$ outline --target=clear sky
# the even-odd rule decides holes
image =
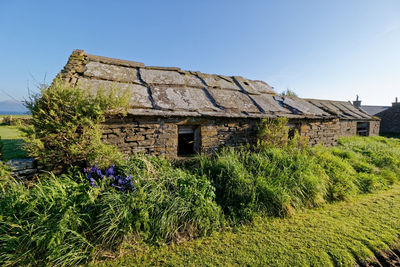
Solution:
[[[28,86],[34,91],[35,83],[45,81],[50,82],[63,67],[73,49],[84,49],[87,53],[143,62],[147,65],[172,66],[209,73],[244,76],[250,79],[265,80],[279,92],[288,88],[295,91],[300,97],[343,100],[353,100],[358,93],[364,104],[379,105],[390,105],[396,96],[400,96],[400,0],[335,0],[329,1],[315,0],[235,1],[212,0],[184,1],[143,1],[83,1],[34,1],[0,0],[0,100],[22,99],[28,95]]]

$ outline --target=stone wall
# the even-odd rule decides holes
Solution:
[[[217,121],[216,124],[211,124],[204,126],[200,126],[201,146],[201,151],[204,153],[211,153],[217,150],[222,146],[239,146],[248,144],[252,145],[256,144],[257,138],[257,132],[258,128],[259,120],[248,120],[250,121],[243,120],[239,121],[235,120],[229,121]]]
[[[357,135],[357,123],[360,122],[366,122],[364,121],[346,120],[342,120],[339,122],[340,128],[340,136],[352,136]],[[372,120],[370,121],[369,122],[369,136],[374,136],[379,135],[380,121],[378,120]]]
[[[6,162],[6,164],[11,168],[12,174],[14,177],[23,179],[27,179],[31,178],[37,174],[38,174],[39,168],[38,170],[37,162],[33,159],[12,159]]]
[[[314,146],[312,145],[320,144],[328,146],[332,146],[337,144],[337,140],[340,133],[339,130],[339,123],[338,119],[332,119],[328,120],[304,120],[296,122],[296,124],[300,124],[300,135],[309,138],[309,145]]]
[[[259,119],[240,119],[218,118],[209,119],[197,118],[184,118],[172,117],[168,118],[143,116],[139,117],[128,116],[124,118],[115,118],[107,120],[103,127],[103,139],[105,143],[117,145],[120,151],[126,154],[137,152],[142,152],[146,154],[159,155],[164,155],[169,158],[173,158],[177,156],[178,150],[178,127],[181,125],[190,125],[198,127],[199,131],[199,152],[210,154],[223,146],[239,146],[248,144],[252,145],[256,143]],[[355,134],[354,123],[343,124],[350,130],[344,131],[341,127],[342,123],[339,123],[338,119],[314,120],[290,120],[290,124],[294,125],[299,131],[301,135],[308,137],[310,145],[321,144],[329,146],[336,145],[338,136]]]
[[[371,136],[375,136],[379,135],[380,129],[380,121],[378,120],[374,121],[370,121],[370,128],[369,135]]]
[[[339,128],[340,136],[352,136],[357,135],[357,122],[355,121],[341,120],[339,123]]]
[[[384,111],[377,114],[375,115],[381,119],[380,129],[380,133],[383,134],[400,134],[400,103],[393,103],[392,107]]]
[[[256,143],[259,119],[245,119],[211,118],[210,119],[198,118],[168,117],[170,118],[144,116],[129,117],[108,119],[103,126],[103,141],[107,144],[117,145],[120,151],[126,154],[138,152],[155,155],[164,155],[169,158],[173,158],[177,156],[178,152],[178,127],[182,125],[191,125],[199,129],[199,152],[208,154],[218,150],[221,146],[239,146],[248,144],[252,145]],[[357,134],[357,121],[340,121],[337,119],[311,119],[293,120],[293,119],[288,122],[299,130],[300,135],[308,138],[310,145],[322,144],[328,146],[336,145],[339,136],[352,136]],[[370,135],[377,135],[379,128],[379,121],[370,121]]]
[[[256,140],[257,127],[259,120],[255,119],[251,120],[239,119],[213,119],[191,118],[168,118],[144,117],[134,117],[116,118],[107,120],[103,127],[103,141],[107,144],[117,145],[120,151],[126,154],[137,152],[142,152],[146,154],[159,155],[165,155],[166,157],[173,158],[177,156],[178,148],[178,127],[181,125],[191,125],[199,127],[200,133],[199,151],[203,153],[211,153],[217,150],[222,146],[237,146],[244,145],[248,143],[253,144]]]

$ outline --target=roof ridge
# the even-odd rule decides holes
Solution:
[[[115,65],[130,67],[145,67],[145,64],[143,63],[134,61],[126,60],[112,58],[100,56],[89,54],[82,50],[79,51],[83,51],[89,60],[106,64],[110,64]],[[76,51],[75,49],[74,52]]]

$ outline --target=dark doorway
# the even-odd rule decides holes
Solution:
[[[194,126],[178,126],[178,156],[189,156],[194,154],[198,152],[199,142],[199,134],[198,127]]]
[[[285,125],[288,127],[288,139],[290,140],[294,138],[296,133],[297,131],[298,133],[298,128],[296,124],[289,124]]]
[[[369,122],[357,122],[357,135],[362,136],[369,136]]]

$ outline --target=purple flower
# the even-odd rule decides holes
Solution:
[[[127,176],[125,177],[120,175],[116,175],[115,168],[114,164],[104,171],[104,175],[102,172],[97,166],[88,167],[83,170],[87,177],[90,185],[93,187],[97,186],[95,182],[99,179],[109,178],[108,179],[108,186],[114,187],[120,191],[132,190],[136,190],[131,179],[133,178],[132,175]]]
[[[89,182],[92,187],[95,187],[96,186],[95,181],[93,178],[89,178]]]
[[[106,177],[115,176],[114,164],[113,166],[112,164],[112,166],[108,168],[105,172],[105,175]]]
[[[100,169],[96,169],[96,171],[95,172],[97,176],[102,177],[103,175]]]

